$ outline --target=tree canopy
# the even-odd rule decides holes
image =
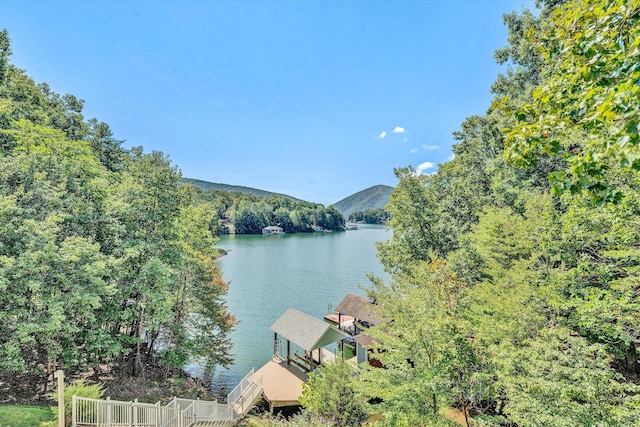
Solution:
[[[302,201],[293,201],[289,197],[280,195],[260,196],[238,192],[230,192],[223,190],[208,190],[203,192],[199,191],[202,198],[207,200],[214,204],[220,232],[235,234],[260,234],[263,228],[271,225],[282,227],[285,233],[314,232],[318,227],[324,230],[341,231],[345,229],[345,220],[341,213],[331,206],[327,207],[320,204]]]
[[[575,194],[586,188],[597,203],[620,199],[622,193],[608,182],[607,172],[612,168],[620,167],[640,170],[640,141],[638,134],[640,119],[640,3],[636,0],[584,0],[568,2],[552,11],[543,31],[527,34],[529,41],[542,57],[541,84],[536,87],[531,102],[517,104],[511,111],[516,119],[512,128],[507,129],[507,157],[521,164],[535,162],[539,156],[561,155],[567,162],[567,168],[554,171],[551,177],[558,192],[566,188]]]
[[[138,376],[150,365],[165,366],[167,370],[182,367],[188,359],[201,358],[210,365],[230,363],[228,333],[234,324],[221,299],[227,289],[213,260],[216,237],[214,206],[190,186],[180,185],[181,172],[160,152],[145,153],[141,147],[125,150],[106,124],[93,119],[85,120],[82,114],[83,101],[71,95],[57,95],[45,83],[37,84],[10,62],[11,49],[7,30],[0,32],[0,239],[0,319],[4,328],[0,343],[0,370],[26,372],[42,376],[59,367],[78,372],[113,361]]]

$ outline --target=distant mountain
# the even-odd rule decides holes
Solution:
[[[394,188],[386,185],[377,185],[356,193],[341,200],[333,205],[347,219],[351,213],[384,208],[388,202],[391,193]]]
[[[304,201],[284,194],[276,193],[244,186],[238,186],[220,183],[216,183],[190,178],[183,178],[181,182],[191,182],[195,186],[205,191],[210,190],[217,190],[231,192],[237,192],[251,194],[259,197],[276,196],[283,196],[297,202]]]

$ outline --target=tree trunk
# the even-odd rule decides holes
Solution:
[[[625,368],[627,372],[633,375],[638,375],[639,371],[638,355],[636,349],[633,344],[625,354]]]
[[[469,427],[469,422],[468,417],[467,408],[466,404],[463,404],[463,410],[465,421],[466,427]]]
[[[136,346],[136,352],[135,356],[133,374],[135,377],[139,377],[142,374],[143,368],[141,357],[141,340],[143,329],[143,323],[145,307],[144,304],[142,304],[140,317],[137,330],[138,338]]]

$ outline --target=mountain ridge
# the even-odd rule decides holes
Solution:
[[[388,202],[391,192],[394,188],[390,186],[380,184],[364,189],[344,198],[339,201],[327,206],[332,206],[340,212],[346,219],[352,213],[384,208]],[[278,196],[286,197],[296,202],[305,201],[288,195],[250,187],[219,183],[215,183],[207,181],[191,178],[183,178],[182,182],[186,183],[189,182],[204,191],[210,190],[245,193],[255,195],[259,197]]]
[[[344,218],[348,218],[350,214],[357,212],[362,212],[375,209],[382,209],[385,207],[389,200],[390,195],[394,188],[390,186],[380,184],[365,189],[355,193],[333,204],[332,206],[343,214]]]
[[[272,192],[260,189],[250,187],[227,184],[217,183],[191,178],[183,178],[182,182],[186,183],[188,182],[201,189],[204,191],[211,190],[233,192],[237,192],[255,195],[259,197],[278,196],[286,197],[297,202],[302,202],[303,200],[285,194]]]

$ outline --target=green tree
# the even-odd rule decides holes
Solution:
[[[282,227],[285,233],[295,232],[295,230],[293,222],[290,216],[290,212],[287,208],[283,207],[278,207],[280,208],[275,209],[273,213],[273,221],[275,225]]]
[[[10,40],[8,32],[5,28],[0,33],[0,85],[3,85],[6,77],[7,70],[9,66],[9,58],[12,53],[10,45]]]
[[[393,236],[389,241],[378,243],[377,247],[381,261],[387,271],[392,271],[402,266],[410,265],[412,261],[419,261],[428,259],[428,249],[440,249],[442,245],[440,243],[442,236],[439,232],[436,208],[437,201],[427,189],[433,182],[433,178],[426,175],[420,175],[411,167],[394,170],[399,182],[391,194],[388,206],[391,217],[388,225],[393,230]]]
[[[195,196],[192,186],[181,186],[182,199],[186,202],[181,208],[180,214],[175,218],[174,229],[176,233],[176,246],[180,249],[178,261],[175,267],[178,273],[178,279],[172,300],[174,317],[168,325],[164,325],[165,330],[164,335],[169,336],[175,345],[163,352],[176,366],[180,366],[190,359],[196,358],[203,361],[205,366],[211,368],[216,365],[226,366],[232,361],[229,355],[231,347],[228,335],[236,320],[228,314],[221,298],[227,292],[227,285],[222,279],[219,269],[213,261],[215,253],[214,248],[216,240],[208,226],[212,215],[212,207],[210,203],[199,201]]]
[[[125,152],[121,146],[124,141],[114,139],[110,127],[105,122],[99,122],[95,119],[88,120],[88,138],[93,153],[105,167],[111,171],[117,171],[122,167],[122,163],[125,157]]]
[[[104,208],[104,194],[107,185],[103,178],[104,171],[94,159],[85,143],[67,141],[61,132],[20,121],[9,131],[17,144],[13,152],[3,156],[3,167],[0,173],[0,194],[3,221],[0,227],[0,254],[3,276],[0,286],[2,305],[8,309],[2,313],[6,332],[0,340],[3,356],[3,369],[33,369],[40,363],[71,365],[83,357],[84,349],[93,346],[94,336],[86,333],[96,320],[96,312],[115,292],[108,280],[108,269],[114,260],[100,252],[95,230],[89,220]]]
[[[532,102],[509,106],[518,121],[507,134],[507,157],[521,166],[536,162],[539,156],[560,155],[569,163],[567,169],[555,171],[551,177],[556,191],[570,190],[574,194],[587,189],[596,202],[619,200],[622,194],[607,183],[607,171],[613,167],[640,169],[640,158],[638,130],[640,110],[638,55],[640,51],[640,2],[636,0],[573,0],[556,9],[550,16],[551,22],[544,32],[532,32],[527,36],[532,39],[544,59],[540,86],[535,90]]]
[[[264,207],[266,206],[250,202],[242,199],[237,205],[234,203],[230,220],[234,227],[234,232],[237,234],[260,234],[263,228],[269,225],[269,220],[271,216],[270,212],[266,213],[271,210]]]
[[[59,96],[44,83],[39,85],[7,61],[11,53],[7,31],[0,32],[0,307],[4,333],[0,339],[0,369],[6,371],[29,371],[46,385],[46,374],[60,367],[78,371],[116,360],[135,374],[142,374],[146,363],[167,366],[167,372],[182,366],[191,357],[206,357],[208,364],[227,364],[230,360],[227,333],[235,322],[220,299],[227,287],[213,261],[214,234],[220,229],[217,213],[226,200],[215,206],[200,198],[191,186],[180,187],[180,171],[160,152],[145,154],[141,148],[123,150],[107,125],[96,120],[84,121],[81,113],[83,102],[70,95]]]
[[[632,384],[621,382],[621,377],[611,369],[609,356],[601,345],[593,344],[561,327],[541,330],[539,336],[523,345],[509,347],[507,357],[498,360],[500,367],[500,382],[507,400],[504,410],[510,420],[524,426],[531,425],[558,426],[575,425],[594,426],[598,425],[609,426],[634,425],[640,421],[639,403],[636,387]]]
[[[307,382],[303,384],[303,389],[300,401],[306,412],[318,418],[328,420],[331,425],[339,427],[354,425],[359,425],[366,415],[366,400],[358,391],[355,378],[357,374],[352,365],[338,356],[336,359],[319,367],[315,372],[311,374]]]
[[[638,217],[640,207],[635,184],[638,180],[636,172],[629,172],[627,181],[631,186],[625,185],[624,180],[617,180],[617,187],[629,195],[619,203],[594,210],[588,197],[563,197],[567,202],[567,210],[562,220],[558,235],[558,243],[563,269],[558,279],[567,297],[566,307],[570,324],[578,331],[593,342],[606,344],[608,350],[614,357],[621,373],[630,378],[635,378],[640,371],[638,365],[640,344],[639,337],[635,330],[635,320],[640,314],[637,295],[640,239]]]
[[[356,212],[352,213],[349,217],[349,221],[354,222],[364,222],[368,224],[384,224],[389,219],[389,215],[387,211],[383,209],[373,209],[365,211],[361,212]]]
[[[376,302],[375,309],[386,320],[366,332],[374,341],[372,347],[375,357],[385,368],[368,367],[362,377],[372,397],[381,399],[384,415],[393,419],[400,416],[410,420],[426,420],[446,422],[442,415],[447,406],[459,406],[464,409],[471,403],[470,395],[477,393],[485,385],[476,374],[480,365],[465,335],[466,327],[458,313],[465,284],[458,281],[448,268],[443,260],[433,259],[435,261],[418,263],[407,273],[397,274],[389,286],[378,279],[372,292]]]

